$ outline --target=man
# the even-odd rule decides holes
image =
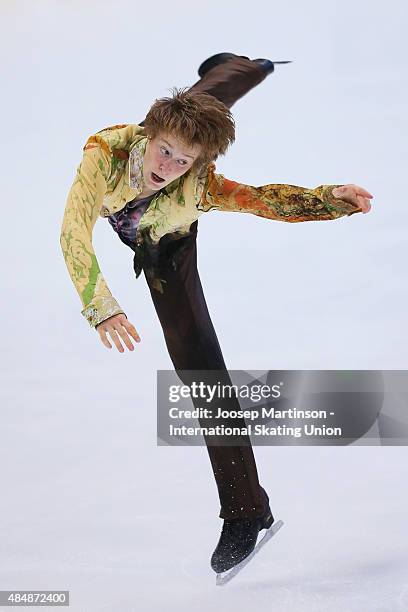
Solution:
[[[111,340],[119,351],[134,350],[131,339],[140,342],[139,334],[111,293],[100,270],[92,245],[92,230],[98,216],[106,217],[123,242],[134,250],[134,269],[137,277],[144,271],[173,364],[183,382],[190,383],[192,378],[186,371],[218,372],[222,384],[231,384],[216,334],[209,315],[197,269],[196,241],[198,216],[213,209],[251,213],[266,218],[290,222],[335,219],[370,210],[371,193],[355,185],[322,185],[314,189],[285,185],[270,184],[256,188],[229,180],[215,173],[214,160],[225,152],[235,139],[235,126],[229,107],[273,71],[273,63],[264,59],[255,60],[231,54],[220,54],[209,59],[199,68],[200,80],[189,91],[175,90],[172,97],[156,100],[142,124],[109,127],[88,138],[84,148],[84,155],[68,197],[61,232],[61,245],[69,272],[83,304],[82,314],[97,331],[103,344],[112,349]],[[253,551],[260,530],[270,527],[274,520],[269,505],[269,498],[259,482],[250,440],[244,436],[231,445],[225,446],[213,439],[205,439],[218,489],[224,523],[220,539],[211,561],[214,571],[221,572],[233,567]],[[237,399],[231,398],[225,407],[239,410]],[[234,424],[244,426],[243,420],[235,419]]]

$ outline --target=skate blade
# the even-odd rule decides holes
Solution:
[[[282,520],[277,520],[279,521],[273,523],[271,527],[267,530],[265,534],[255,547],[251,554],[230,570],[220,573],[216,574],[216,586],[222,586],[228,582],[238,574],[251,560],[259,551],[278,531],[284,524]]]

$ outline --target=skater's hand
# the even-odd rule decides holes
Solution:
[[[134,347],[129,336],[130,335],[136,342],[140,342],[141,340],[135,328],[128,320],[125,314],[121,313],[110,317],[98,325],[96,327],[103,344],[111,350],[112,346],[107,337],[107,334],[109,334],[119,352],[123,353],[124,349],[121,343],[120,338],[121,338],[126,346],[130,351],[134,351]]]
[[[341,187],[334,188],[332,191],[333,196],[356,205],[361,209],[364,214],[370,212],[371,207],[370,199],[374,198],[370,193],[363,188],[353,184],[348,184]]]

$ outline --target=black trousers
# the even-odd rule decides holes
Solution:
[[[192,381],[188,370],[208,371],[208,379],[213,377],[210,371],[218,371],[217,380],[222,379],[223,384],[232,384],[206,303],[197,267],[197,247],[196,243],[198,224],[198,220],[192,224],[188,236],[176,240],[169,240],[170,236],[165,236],[159,243],[159,261],[163,292],[156,289],[151,274],[144,269],[144,274],[149,286],[152,299],[163,330],[165,340],[172,363],[183,383],[188,384]],[[249,438],[244,435],[236,446],[221,446],[206,438],[207,448],[217,486],[221,506],[220,519],[253,518],[264,513],[269,499],[260,485],[254,456]],[[237,58],[214,68],[191,88],[195,90],[208,92],[229,106],[262,81],[266,75],[258,65],[244,58]],[[231,398],[226,404],[235,411],[240,408],[237,398]],[[246,426],[242,418],[227,422],[239,427]],[[177,266],[172,265],[177,261]]]

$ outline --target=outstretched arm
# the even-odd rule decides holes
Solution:
[[[64,257],[69,273],[83,305],[82,315],[87,319],[91,327],[95,327],[104,320],[113,315],[124,312],[113,297],[101,272],[92,244],[92,236],[93,228],[100,212],[106,188],[106,182],[110,169],[110,161],[108,156],[99,146],[95,145],[84,151],[82,162],[78,168],[76,177],[68,195],[61,230],[60,241]]]
[[[270,219],[289,222],[295,222],[336,219],[345,216],[349,216],[358,212],[367,212],[370,208],[369,199],[373,197],[363,188],[353,185],[322,185],[312,189],[284,184],[268,184],[257,188],[230,180],[221,175],[214,172],[214,166],[210,166],[207,181],[201,201],[197,208],[206,211],[213,210],[246,212]],[[338,198],[332,193],[334,189]]]
[[[122,340],[129,350],[134,350],[130,337],[140,343],[140,338],[135,328],[127,319],[126,315],[112,295],[101,272],[92,244],[92,236],[93,228],[100,212],[106,190],[106,182],[110,174],[111,166],[110,155],[96,143],[92,142],[86,145],[82,161],[77,171],[77,175],[68,195],[61,231],[60,241],[67,268],[84,307],[81,312],[93,328],[97,328],[102,343],[108,348],[113,348],[107,337],[108,332],[119,352],[123,352]]]

